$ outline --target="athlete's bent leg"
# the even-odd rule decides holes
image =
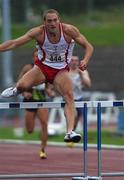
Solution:
[[[34,86],[38,85],[44,82],[45,82],[45,77],[44,75],[39,68],[40,67],[35,66],[35,67],[26,73],[24,75],[21,79],[20,78],[18,82],[17,82],[16,87],[20,93],[21,92],[22,92],[31,88]]]
[[[45,82],[45,77],[44,75],[39,68],[40,67],[34,66],[35,67],[23,75],[21,79],[19,79],[17,83],[15,88],[12,87],[10,88],[5,89],[1,94],[1,96],[6,98],[9,97],[16,96],[24,91],[25,91],[33,87],[34,86],[38,85],[44,82]]]

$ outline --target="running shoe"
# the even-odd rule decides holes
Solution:
[[[81,135],[76,133],[77,132],[72,131],[71,132],[66,134],[64,138],[64,141],[67,142],[71,142],[78,143],[81,139]]]
[[[16,88],[11,87],[6,89],[1,93],[1,97],[5,98],[17,96],[18,94],[17,88],[15,87]]]
[[[46,153],[44,151],[40,151],[40,158],[42,159],[46,159],[47,157]]]

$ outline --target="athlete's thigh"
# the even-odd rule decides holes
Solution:
[[[72,82],[69,76],[69,75],[68,71],[61,71],[63,72],[58,73],[55,78],[54,83],[54,85],[58,92],[62,95],[64,95],[68,93],[73,91],[72,84]]]
[[[39,68],[40,67],[34,66],[33,68],[23,75],[23,76],[17,83],[17,84],[21,83],[25,83],[27,87],[28,86],[32,86],[40,84],[44,82],[45,80],[45,76],[44,75]]]

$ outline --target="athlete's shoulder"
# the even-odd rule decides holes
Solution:
[[[75,37],[76,34],[80,32],[79,31],[77,27],[73,25],[69,24],[66,24],[62,23],[64,33],[65,33],[70,36],[73,37]]]
[[[70,31],[77,30],[79,29],[75,26],[71,24],[67,24],[63,23],[62,24],[64,31],[68,31],[69,30]]]
[[[44,25],[39,25],[41,26],[34,27],[27,32],[30,36],[34,37],[38,35],[43,33],[44,31]]]

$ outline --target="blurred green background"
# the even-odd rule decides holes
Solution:
[[[89,41],[93,44],[94,48],[94,54],[91,61],[89,63],[88,69],[91,75],[93,81],[91,91],[110,91],[116,93],[117,98],[123,98],[123,94],[124,84],[122,83],[123,79],[123,73],[124,67],[123,62],[124,56],[123,52],[124,42],[124,4],[123,0],[109,0],[111,1],[103,0],[61,0],[57,1],[55,0],[25,0],[27,1],[8,0],[10,5],[10,18],[11,24],[10,28],[11,38],[16,38],[22,35],[29,30],[29,29],[39,25],[43,22],[42,18],[42,14],[44,10],[49,8],[53,8],[58,10],[61,16],[61,21],[65,23],[69,23],[74,25],[78,27],[82,34],[84,34]],[[32,58],[31,53],[35,46],[35,42],[33,41],[17,49],[13,50],[12,55],[11,75],[14,82],[16,82],[19,73],[21,68],[27,63],[31,62]],[[0,38],[2,42],[3,40],[2,17],[3,13],[2,0],[0,0],[0,9],[1,13],[0,20]],[[78,46],[76,46],[73,54],[79,55],[80,58],[82,58],[83,52]],[[3,68],[2,61],[0,63],[0,77],[2,80],[3,72],[2,66]],[[2,89],[4,85],[0,83],[0,88]]]
[[[90,90],[91,93],[96,91],[107,92],[111,92],[115,94],[117,99],[123,99],[124,95],[123,93],[124,89],[123,77],[124,67],[124,4],[123,0],[69,0],[20,0],[22,1],[14,0],[9,0],[10,8],[10,18],[11,24],[10,28],[11,38],[16,38],[22,35],[32,27],[37,26],[43,22],[42,18],[42,14],[44,10],[51,8],[58,10],[61,16],[61,22],[72,24],[78,27],[81,33],[85,35],[88,40],[93,44],[94,48],[94,55],[89,63],[88,67],[92,80],[92,86]],[[26,63],[32,62],[32,51],[36,45],[34,41],[12,51],[12,59],[11,72],[13,83],[17,80],[19,72]],[[123,136],[114,136],[113,132],[103,131],[103,143],[110,143],[123,144]],[[0,129],[0,138],[13,138],[13,129],[8,127],[3,128],[3,124],[2,120],[6,119],[5,112],[0,119],[0,124],[2,128]],[[3,8],[2,4],[4,0],[0,0],[0,41],[3,42]],[[3,65],[1,60],[0,62],[0,90],[3,90],[4,86],[2,81],[3,77]],[[77,55],[81,58],[83,54],[83,52],[77,45],[73,53]],[[96,132],[90,132],[89,136],[94,138],[88,140],[93,144],[96,140]],[[39,139],[37,132],[33,136],[29,136],[25,134],[25,139]],[[17,111],[15,116],[24,118],[24,111],[20,116],[20,112]],[[64,135],[57,139],[61,141]],[[2,59],[2,55],[0,53],[0,59]],[[10,112],[8,116],[11,117]],[[116,128],[113,130],[116,131]]]

